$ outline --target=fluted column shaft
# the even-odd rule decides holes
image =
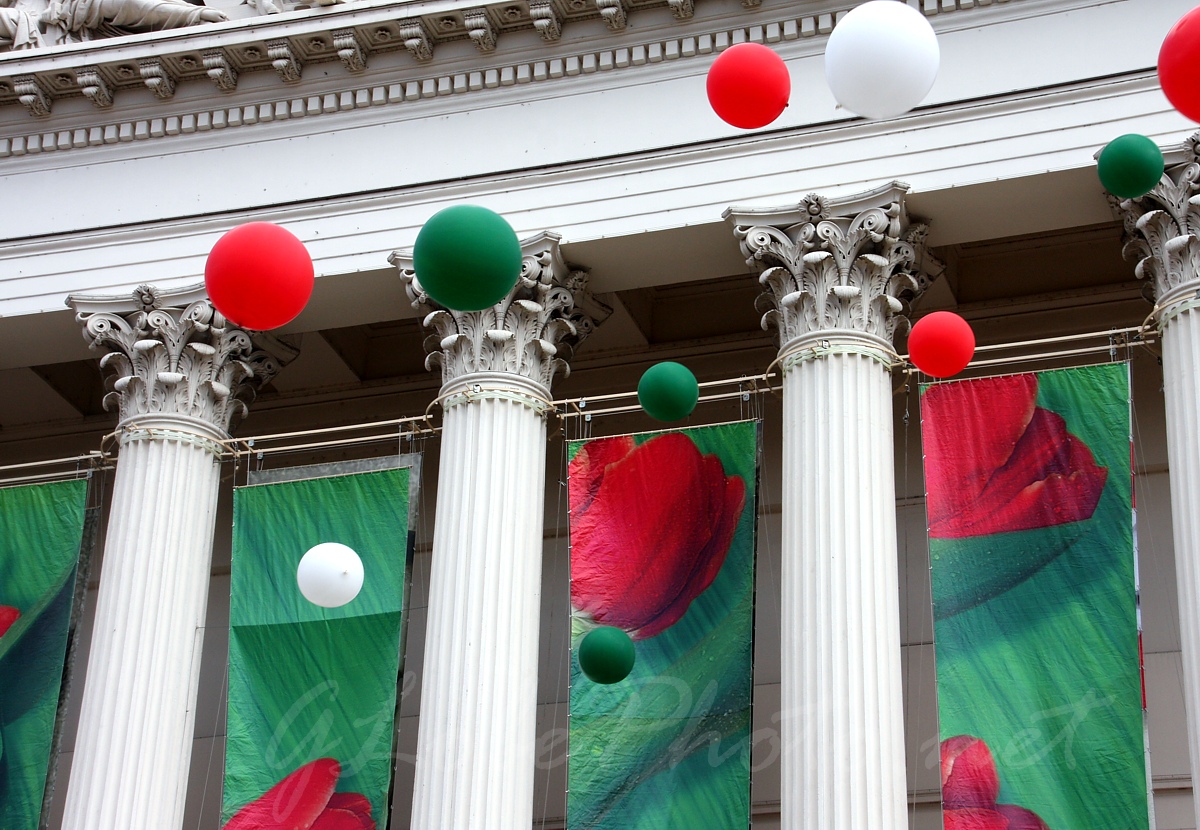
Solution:
[[[1167,435],[1172,501],[1173,535],[1176,565],[1183,672],[1183,688],[1188,716],[1189,749],[1194,782],[1200,767],[1200,519],[1196,507],[1200,502],[1200,403],[1200,311],[1194,308],[1178,312],[1169,305],[1164,311],[1165,325],[1162,332],[1163,364]],[[1196,808],[1200,814],[1200,787],[1193,786]]]
[[[129,830],[133,828],[182,828],[192,741],[220,471],[215,440],[221,437],[213,428],[179,419],[149,419],[123,434],[102,564],[101,584],[63,826],[64,830]]]
[[[890,377],[882,351],[876,360],[862,353],[832,353],[796,364],[784,374],[782,585],[782,827],[797,830],[898,830],[906,826],[906,806]]]
[[[429,607],[412,822],[412,830],[527,830],[532,826],[546,432],[544,417],[534,406],[502,397],[488,397],[448,407],[444,419],[430,581]],[[546,399],[546,391],[513,376],[490,375],[483,381],[490,389]],[[454,388],[477,384],[480,375],[467,375]]]

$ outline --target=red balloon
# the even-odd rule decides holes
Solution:
[[[1200,122],[1200,6],[1183,16],[1172,28],[1165,38],[1160,49],[1158,61],[1158,73],[1161,87],[1168,100],[1180,113],[1194,121]]]
[[[937,378],[945,378],[956,374],[966,368],[973,356],[975,348],[975,336],[969,324],[960,316],[952,312],[938,311],[921,318],[913,326],[908,340],[909,358],[919,370]]]
[[[252,222],[233,229],[220,238],[210,252],[205,269],[205,283],[208,294],[217,311],[239,327],[259,331],[277,328],[291,321],[302,311],[311,295],[314,283],[314,268],[310,255],[297,237],[280,226],[264,222]]]
[[[707,93],[712,108],[721,119],[734,126],[747,129],[756,129],[770,124],[781,114],[788,103],[791,88],[790,77],[785,63],[773,50],[761,44],[746,42],[734,45],[723,52],[710,67],[707,78]]]

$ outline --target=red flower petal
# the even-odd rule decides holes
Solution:
[[[964,501],[973,501],[979,497],[992,473],[1008,461],[1034,413],[1037,393],[1037,375],[1026,374],[937,385],[928,389],[921,397],[925,464],[928,498],[927,509],[931,525],[944,521],[958,510]]]
[[[712,583],[724,561],[745,502],[745,483],[737,476],[726,477],[718,457],[701,455],[694,442],[684,434],[667,432],[634,448],[622,441],[581,459],[582,452],[571,462],[571,476],[583,479],[572,495],[572,600],[575,607],[591,615],[596,622],[625,629],[637,640],[654,636],[679,620],[694,599]],[[597,483],[596,466],[603,461],[604,470]],[[626,454],[612,461],[623,450]]]
[[[600,486],[605,472],[608,466],[621,460],[631,453],[635,447],[634,439],[628,435],[613,438],[599,439],[587,443],[578,452],[570,464],[568,481],[569,501],[573,511],[582,512],[588,509]]]
[[[1008,819],[994,810],[983,808],[966,808],[962,809],[947,809],[943,811],[943,830],[1012,830]]]
[[[943,803],[948,809],[969,808],[990,808],[994,806],[999,792],[999,778],[991,753],[985,742],[973,736],[961,735],[944,740],[941,745],[941,776]]]
[[[360,814],[363,818],[371,821],[371,827],[374,828],[374,823],[372,819],[372,805],[369,799],[358,793],[339,793],[335,792],[330,798],[326,809],[340,809]]]
[[[1015,805],[997,805],[995,809],[1009,821],[1008,830],[1050,830],[1047,824],[1034,812]]]
[[[223,830],[310,830],[329,802],[340,773],[340,764],[333,758],[322,758],[300,767],[271,788],[262,796],[239,810],[225,826]]]
[[[376,830],[376,823],[368,817],[364,818],[360,813],[344,809],[327,808],[318,818],[310,830]]]
[[[20,611],[15,607],[0,605],[0,637],[2,637],[20,616]]]

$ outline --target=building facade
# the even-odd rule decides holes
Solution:
[[[1131,357],[1141,585],[1153,798],[1158,830],[1196,828],[1192,763],[1200,763],[1200,735],[1187,713],[1200,699],[1199,535],[1191,520],[1200,412],[1193,300],[1200,283],[1195,237],[1196,127],[1167,104],[1154,73],[1159,46],[1187,0],[907,0],[935,26],[942,54],[939,79],[920,108],[897,118],[871,122],[839,109],[823,79],[823,44],[851,0],[508,0],[354,0],[345,3],[22,0],[0,12],[0,174],[0,190],[9,206],[0,240],[0,457],[8,478],[90,468],[106,501],[105,546],[92,578],[50,808],[50,828],[219,827],[229,597],[230,491],[248,469],[419,450],[424,462],[391,826],[424,829],[564,826],[568,639],[565,439],[655,429],[631,396],[641,372],[660,359],[687,363],[706,393],[690,424],[761,416],[765,439],[760,497],[752,803],[755,828],[856,829],[848,816],[866,810],[888,827],[940,827],[937,714],[916,376],[874,358],[905,351],[906,322],[945,308],[964,315],[985,347],[976,375]],[[316,290],[305,312],[282,330],[239,340],[228,357],[255,368],[239,375],[217,357],[203,380],[150,378],[132,357],[141,342],[206,343],[202,281],[206,254],[224,231],[257,219],[286,226],[304,242],[316,263]],[[795,660],[861,608],[822,605],[831,629],[801,636],[794,610],[817,602],[794,565],[804,555],[796,530],[817,518],[869,530],[857,555],[893,577],[862,603],[886,612],[849,650],[860,665],[884,666],[876,698],[845,722],[817,722]],[[471,350],[462,333],[479,322],[437,310],[411,283],[411,248],[421,224],[439,208],[479,203],[507,217],[522,241],[531,320],[498,322],[510,350]],[[464,523],[520,568],[525,587],[512,602],[510,671],[443,694],[453,667],[478,664],[463,586],[443,571],[467,555],[436,536],[449,522]],[[913,276],[913,288],[878,288],[878,317],[830,321],[794,305],[797,232],[822,219],[842,229],[831,245],[855,257],[889,244],[891,277]],[[748,133],[719,121],[705,99],[705,73],[718,52],[739,41],[765,42],[788,62],[792,103],[772,126]],[[1149,135],[1166,153],[1169,179],[1144,200],[1111,200],[1096,177],[1094,153],[1124,133]],[[828,748],[804,739],[822,729],[886,735],[892,753],[809,792],[799,771],[822,763]],[[524,738],[447,779],[430,771],[487,751],[442,729],[466,705],[491,724],[519,718]],[[515,487],[526,529],[513,537],[452,499]],[[840,439],[808,490],[797,483],[833,429]],[[144,576],[167,568],[180,593],[152,602]],[[500,791],[485,783],[504,764],[523,771]],[[473,455],[460,436],[485,433],[493,455]],[[854,691],[831,682],[817,687],[830,700]],[[131,738],[131,708],[153,740]],[[847,285],[870,292],[865,276],[851,269]],[[160,388],[137,398],[135,377]]]

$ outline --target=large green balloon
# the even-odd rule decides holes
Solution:
[[[522,255],[520,244],[512,228],[504,218],[486,208],[470,205],[457,205],[439,211],[424,224],[415,242],[413,253],[414,268],[420,285],[438,304],[460,311],[477,311],[490,307],[504,298],[520,278]]]
[[[1128,134],[1116,138],[1103,148],[1098,159],[1098,174],[1101,182],[1107,191],[1120,198],[1135,198],[1145,195],[1158,183],[1164,172],[1164,158],[1158,146],[1148,137],[1136,134]]]
[[[683,365],[673,362],[661,362],[649,368],[640,379],[637,391],[639,403],[647,414],[660,421],[677,421],[689,415],[694,409],[699,397],[699,388],[695,376]]]
[[[583,638],[579,646],[578,655],[580,668],[593,681],[600,684],[613,684],[625,679],[633,668],[635,661],[635,650],[631,638],[621,629],[609,626],[602,626],[594,629]]]

